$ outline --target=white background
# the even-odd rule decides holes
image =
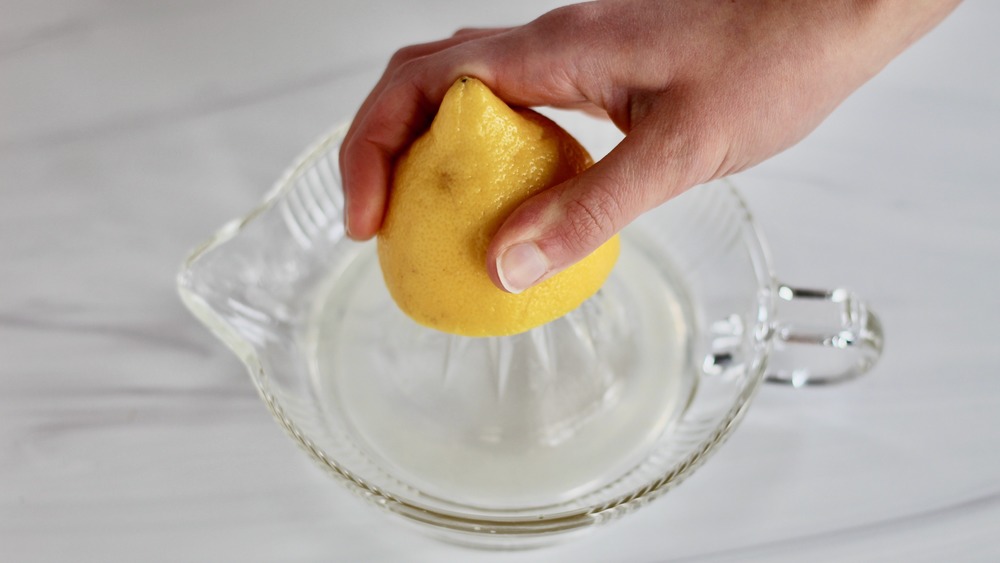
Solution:
[[[792,284],[849,286],[866,296],[881,316],[888,336],[885,357],[869,378],[842,387],[804,390],[765,387],[734,437],[693,477],[650,507],[566,545],[535,552],[481,554],[437,543],[394,523],[338,486],[308,460],[271,420],[236,359],[181,307],[172,281],[183,255],[223,222],[250,209],[297,152],[330,126],[351,116],[392,51],[406,44],[447,36],[457,27],[522,23],[552,7],[540,2],[370,2],[3,0],[0,4],[0,433],[0,559],[7,561],[437,561],[1000,561],[1000,160],[1000,49],[996,37],[1000,3],[971,1],[850,99],[805,142],[738,178],[771,244],[777,269]]]

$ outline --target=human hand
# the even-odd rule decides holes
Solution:
[[[629,2],[595,2],[556,9],[525,25],[513,28],[461,30],[449,39],[400,49],[358,112],[341,148],[340,161],[345,187],[346,227],[351,238],[366,239],[378,232],[385,209],[393,161],[428,125],[448,87],[461,75],[475,76],[511,105],[575,108],[608,116],[626,135],[619,145],[588,170],[525,201],[507,218],[488,246],[486,269],[497,287],[520,292],[582,259],[639,215],[696,185],[749,168],[790,146],[814,129],[839,103],[956,6],[957,0],[821,0],[810,2],[733,2],[726,0],[659,1],[637,0]]]

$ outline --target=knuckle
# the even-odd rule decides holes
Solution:
[[[575,75],[586,76],[599,70],[600,60],[608,57],[587,56],[593,53],[598,37],[602,36],[600,29],[603,25],[600,9],[594,2],[560,7],[544,14],[523,28],[525,36],[531,38],[533,53],[523,59],[532,62],[535,52],[544,52],[560,59],[563,64],[554,66],[563,73],[568,72]],[[546,65],[549,73],[553,67]]]
[[[394,53],[390,59],[389,66],[392,67],[398,67],[420,56],[422,50],[419,45],[412,45],[401,48]]]
[[[559,29],[568,29],[575,33],[586,29],[599,18],[597,7],[595,3],[585,3],[581,4],[574,4],[558,8],[544,14],[536,20],[541,25],[548,27]]]
[[[566,227],[562,232],[562,243],[567,246],[577,251],[586,251],[595,248],[612,236],[618,229],[618,218],[620,214],[620,205],[613,191],[605,189],[596,188],[588,191],[585,197],[570,200],[565,205],[565,223]]]

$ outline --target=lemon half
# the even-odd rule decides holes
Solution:
[[[619,237],[615,236],[586,258],[549,279],[516,295],[494,287],[486,271],[486,248],[506,217],[522,202],[541,191],[577,175],[592,164],[592,158],[574,138],[549,119],[529,109],[512,109],[475,78],[460,78],[449,88],[428,131],[418,138],[396,163],[386,217],[378,236],[378,256],[388,290],[399,307],[419,324],[450,333],[468,336],[502,336],[523,332],[567,314],[598,291],[611,271],[619,254]]]

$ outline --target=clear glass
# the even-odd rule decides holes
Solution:
[[[760,236],[736,190],[722,182],[699,187],[640,218],[623,232],[623,255],[604,288],[576,311],[522,335],[497,338],[461,338],[418,326],[399,311],[385,290],[372,243],[357,244],[344,237],[337,151],[345,129],[340,128],[309,149],[253,213],[227,225],[190,255],[177,279],[184,304],[242,359],[269,410],[300,446],[343,484],[370,501],[444,539],[473,546],[505,548],[540,545],[630,513],[671,488],[697,468],[734,429],[764,378],[797,386],[846,380],[871,368],[881,352],[882,338],[877,319],[850,291],[797,289],[776,282]]]

